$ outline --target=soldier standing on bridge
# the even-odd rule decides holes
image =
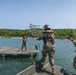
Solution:
[[[23,35],[22,40],[22,46],[21,50],[23,50],[24,46],[26,51],[26,42],[27,38]]]
[[[55,44],[54,37],[53,30],[50,30],[52,29],[47,26],[49,25],[44,25],[44,32],[43,30],[42,35],[37,38],[37,40],[41,40],[42,39],[44,43],[42,53],[41,66],[41,72],[43,69],[44,63],[46,59],[47,53],[49,56],[49,61],[52,68],[52,73],[53,75],[57,72],[55,71],[54,58],[54,42]]]

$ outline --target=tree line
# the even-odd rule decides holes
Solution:
[[[26,37],[34,37],[32,34],[34,33],[29,29],[24,30],[20,30],[14,29],[16,30],[12,29],[0,29],[0,36],[3,37],[10,37],[8,38],[15,37],[23,37],[21,36],[26,35]],[[56,38],[66,38],[71,37],[72,38],[76,38],[76,29],[53,29],[54,33]],[[36,29],[35,32],[37,35],[41,35],[41,34],[43,30],[44,29]]]

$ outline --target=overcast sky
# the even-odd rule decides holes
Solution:
[[[41,29],[42,28],[44,24],[49,24],[52,29],[57,29],[61,28],[59,29],[66,28],[76,28],[76,0],[0,0],[0,30],[1,28],[16,29],[28,29],[30,24],[31,23],[35,25],[40,25]]]

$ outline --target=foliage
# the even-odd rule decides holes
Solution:
[[[54,32],[55,36],[60,36],[65,37],[68,38],[66,37],[76,38],[76,30],[74,29],[55,29]]]
[[[33,36],[32,35],[32,31],[31,33],[30,29],[25,30],[21,30],[7,29],[0,29],[0,36],[5,37],[23,37],[21,36],[26,35],[28,37],[35,37]],[[60,38],[64,37],[65,38],[69,37],[76,38],[76,29],[53,29],[54,31],[55,37],[60,37]],[[42,29],[36,29],[36,33],[37,35],[41,35],[42,31]]]

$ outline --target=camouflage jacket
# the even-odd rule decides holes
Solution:
[[[54,38],[54,34],[53,33],[49,33],[43,32],[42,35],[37,38],[37,40],[43,40],[44,45],[43,46],[47,48],[54,48],[54,42],[55,44]]]

